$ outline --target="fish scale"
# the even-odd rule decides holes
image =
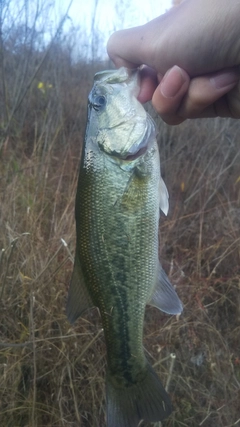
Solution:
[[[86,267],[86,273],[84,267],[84,273],[93,289],[90,293],[94,302],[100,309],[104,329],[106,337],[107,348],[111,348],[109,360],[109,366],[111,370],[111,360],[115,360],[112,371],[121,370],[124,363],[122,347],[115,346],[112,350],[111,344],[119,340],[126,348],[129,340],[132,344],[131,347],[134,352],[142,354],[142,328],[145,309],[150,289],[154,282],[153,278],[154,272],[152,260],[152,253],[154,248],[156,258],[157,254],[157,247],[146,248],[146,243],[153,234],[157,235],[158,229],[159,201],[155,197],[155,218],[151,215],[152,220],[145,223],[153,204],[148,198],[152,191],[148,191],[149,184],[154,185],[149,179],[140,179],[142,196],[145,193],[145,210],[141,207],[136,213],[135,201],[128,200],[128,205],[121,200],[130,175],[123,170],[119,169],[118,174],[118,185],[113,185],[112,174],[113,165],[102,151],[96,159],[97,165],[94,165],[94,155],[90,166],[85,162],[86,173],[79,189],[79,199],[88,201],[84,206],[79,203],[76,214],[80,222],[85,223],[89,219],[89,225],[81,227],[78,233],[79,247],[79,255]],[[134,301],[141,299],[142,312],[135,313]],[[89,269],[89,252],[94,262]],[[121,307],[122,321],[115,307]],[[131,320],[124,323],[124,318],[130,316]],[[159,174],[159,168],[157,163],[155,174]],[[134,213],[131,219],[128,213],[133,210]],[[123,331],[125,331],[125,340],[122,340]],[[89,250],[88,242],[93,242]],[[98,301],[95,294],[101,295]],[[85,185],[85,180],[92,183]],[[86,192],[91,191],[91,198]],[[89,216],[89,212],[93,212],[92,217]],[[125,359],[129,358],[129,350]],[[96,275],[101,279],[96,281]],[[111,322],[109,325],[109,316],[111,316]],[[117,363],[121,364],[117,370]],[[146,360],[142,357],[144,365]],[[131,309],[131,315],[127,314]]]
[[[107,353],[107,427],[136,427],[141,419],[148,421],[161,421],[172,412],[171,402],[158,377],[147,361],[143,349],[143,328],[145,309],[147,302],[168,313],[177,314],[182,310],[181,302],[161,267],[158,258],[158,243],[159,209],[167,213],[168,205],[168,193],[160,174],[160,164],[154,124],[149,116],[136,98],[138,73],[131,74],[125,68],[115,71],[108,71],[96,74],[94,86],[89,96],[88,122],[80,169],[76,201],[76,223],[77,239],[74,268],[68,296],[67,309],[68,318],[72,323],[87,309],[96,305],[100,312],[104,331]]]

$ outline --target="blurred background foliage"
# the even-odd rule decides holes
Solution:
[[[67,321],[65,313],[66,295],[71,274],[75,244],[74,203],[79,162],[86,123],[87,98],[95,72],[112,66],[108,60],[100,60],[103,40],[94,26],[95,16],[92,17],[91,39],[80,27],[64,30],[68,12],[59,19],[59,25],[53,28],[47,20],[55,6],[55,2],[35,2],[35,10],[27,0],[17,10],[11,8],[17,3],[4,0],[0,3],[0,354],[0,425],[10,427],[70,426],[105,427],[105,348],[101,324],[97,310],[90,311],[72,327]],[[175,128],[162,123],[149,104],[148,109],[157,122],[162,173],[170,194],[170,211],[167,218],[160,218],[160,253],[163,264],[184,303],[184,311],[180,318],[167,316],[153,308],[147,308],[144,341],[146,351],[163,381],[168,387],[175,409],[173,415],[162,424],[169,427],[187,426],[224,427],[240,425],[240,369],[240,178],[239,121],[227,119],[190,120]],[[118,6],[122,15],[129,12],[126,3],[119,1]],[[174,365],[170,354],[175,354]]]

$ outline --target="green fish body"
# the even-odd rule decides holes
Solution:
[[[168,313],[179,314],[182,310],[182,305],[161,267],[158,258],[158,232],[160,207],[167,215],[168,207],[168,193],[160,174],[160,162],[153,121],[136,98],[138,91],[138,74],[135,70],[131,75],[124,67],[116,71],[108,71],[96,74],[93,88],[89,96],[88,123],[80,170],[76,200],[76,218],[77,240],[74,269],[70,286],[67,307],[68,318],[72,323],[88,308],[97,306],[101,314],[107,349],[107,427],[136,427],[141,419],[148,421],[161,421],[171,413],[172,409],[170,400],[159,379],[147,361],[143,349],[143,324],[146,304],[151,304]]]

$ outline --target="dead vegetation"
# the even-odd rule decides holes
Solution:
[[[23,39],[21,51],[17,34],[15,40],[18,50],[14,49],[13,32],[12,37],[2,41],[1,50],[4,60],[0,69],[0,79],[3,83],[0,90],[0,207],[0,418],[0,425],[8,427],[105,427],[105,346],[98,312],[94,309],[72,327],[66,319],[65,306],[68,285],[71,274],[75,242],[74,203],[78,167],[86,119],[86,99],[95,71],[105,68],[106,64],[88,64],[82,60],[72,63],[66,49],[56,42],[40,68],[34,73],[44,53],[32,46],[27,55]],[[147,308],[144,336],[147,355],[169,390],[175,409],[173,415],[162,424],[167,427],[216,427],[232,427],[240,424],[240,267],[240,164],[239,137],[240,125],[237,120],[192,120],[173,128],[158,122],[162,172],[170,194],[170,212],[167,218],[161,218],[160,237],[160,252],[162,261],[184,304],[184,312],[180,318],[165,315],[152,308]],[[14,84],[22,68],[12,64],[25,64],[27,57],[28,63],[19,95],[24,94],[22,101],[17,105]]]

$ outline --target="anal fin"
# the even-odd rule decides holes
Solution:
[[[157,282],[150,301],[149,300],[148,304],[153,306],[166,313],[171,314],[177,315],[182,313],[183,307],[181,302],[177,294],[169,280],[167,276],[160,263],[159,262]]]
[[[88,291],[86,287],[79,258],[76,251],[73,271],[69,289],[66,310],[68,319],[70,323],[74,323],[77,318],[81,316],[83,312],[90,308],[94,306]]]

